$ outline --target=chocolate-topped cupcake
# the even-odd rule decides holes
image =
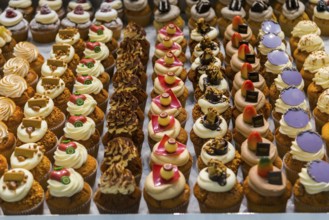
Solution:
[[[196,58],[201,56],[207,48],[210,48],[214,56],[215,56],[221,60],[223,63],[224,59],[224,55],[220,52],[220,44],[219,44],[214,41],[210,40],[211,39],[207,36],[205,36],[201,41],[201,42],[196,45],[194,49],[193,53],[190,59],[191,63],[193,63]]]
[[[198,0],[196,4],[191,7],[191,11],[190,12],[191,16],[188,21],[188,26],[191,32],[197,25],[197,22],[199,18],[204,18],[207,23],[209,23],[210,26],[214,27],[216,26],[217,18],[214,10],[211,6],[211,2],[208,0]]]

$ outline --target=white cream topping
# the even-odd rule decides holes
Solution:
[[[32,158],[26,158],[23,160],[19,160],[19,159],[16,155],[15,157],[15,152],[13,152],[10,158],[10,163],[12,168],[20,168],[28,170],[32,170],[33,169],[42,161],[44,153],[42,151],[40,146],[34,143],[28,143],[17,147],[17,148],[24,149],[34,149],[35,151]]]
[[[78,169],[83,166],[86,162],[87,161],[88,153],[85,147],[79,143],[77,142],[73,142],[76,144],[77,148],[76,148],[74,153],[70,154],[67,154],[66,151],[63,151],[58,148],[56,150],[54,154],[55,165],[57,166],[61,166],[65,168],[69,168]]]
[[[315,84],[320,86],[324,89],[325,89],[329,88],[329,66],[325,67],[318,69],[314,76],[314,78],[312,79]]]
[[[181,130],[181,126],[180,122],[176,119],[173,120],[175,120],[174,125],[170,128],[160,132],[155,133],[153,129],[152,122],[152,121],[149,122],[148,127],[148,134],[151,138],[153,140],[158,142],[162,139],[164,135],[167,135],[172,138],[176,138],[179,134]]]
[[[65,136],[67,138],[69,138],[77,141],[82,140],[84,141],[89,139],[95,132],[95,123],[91,118],[87,117],[86,116],[87,120],[83,125],[82,127],[75,127],[72,123],[68,122],[66,124],[63,130],[64,130]]]
[[[164,156],[165,155],[159,155],[155,153],[159,146],[159,143],[157,143],[153,148],[150,159],[155,164],[163,165],[169,163],[170,163],[177,166],[182,166],[186,164],[189,161],[190,155],[187,149],[187,148],[181,153],[177,155],[173,156],[168,155]]]
[[[220,82],[220,84],[218,85],[209,85],[206,87],[210,87],[225,91],[228,91],[229,90],[229,86],[227,80],[223,78]],[[204,80],[207,76],[207,74],[202,74],[199,79],[199,80],[198,84],[201,91],[205,91]]]
[[[83,14],[75,14],[74,11],[72,11],[67,14],[67,18],[72,22],[78,24],[84,24],[90,21],[90,14],[88,12],[84,11]]]
[[[215,40],[217,37],[219,33],[219,32],[216,28],[212,27],[210,27],[210,31],[208,32],[204,35],[200,33],[199,33],[197,28],[192,30],[190,37],[193,40],[199,42],[205,37],[206,37],[206,36],[210,38],[210,40]]]
[[[197,70],[195,69],[201,65],[201,61],[200,57],[197,57],[192,64],[191,67],[192,70]],[[215,57],[213,58],[215,58],[215,62],[212,64],[218,67],[221,67],[222,64],[219,58]]]
[[[193,130],[196,135],[201,138],[205,139],[210,138],[223,137],[226,135],[228,128],[226,121],[222,116],[219,116],[219,120],[221,120],[221,122],[219,126],[219,130],[212,130],[205,127],[201,122],[202,117],[198,118],[194,124],[193,126]]]
[[[42,6],[46,4],[53,10],[57,11],[62,8],[62,4],[63,4],[62,0],[39,0],[39,6]]]
[[[328,89],[321,93],[321,94],[318,99],[317,105],[317,109],[318,108],[320,112],[327,114],[329,114],[329,89]]]
[[[60,56],[56,56],[58,55],[53,52],[53,49],[51,49],[50,54],[50,58],[56,58],[56,59],[64,61],[66,63],[67,63],[71,62],[75,54],[75,49],[69,44],[65,44],[63,45],[67,45],[69,46],[69,50],[68,54],[64,54],[64,53]]]
[[[70,114],[71,115],[78,115],[80,114],[84,116],[88,116],[89,115],[93,112],[97,105],[97,103],[93,97],[87,94],[83,94],[86,98],[86,100],[84,100],[84,104],[80,106],[73,103],[69,101],[67,104],[67,110]]]
[[[99,42],[100,44],[100,51],[98,52],[93,51],[95,50],[91,50],[87,48],[84,51],[84,53],[85,57],[89,57],[94,59],[102,61],[106,59],[107,57],[108,59],[109,54],[109,50],[107,46],[103,43]]]
[[[53,24],[57,22],[59,18],[58,19],[58,15],[54,10],[50,10],[50,13],[48,14],[41,14],[41,10],[40,12],[39,10],[35,16],[36,23],[37,22],[43,24]]]
[[[321,160],[324,158],[325,154],[325,150],[324,145],[322,147],[318,152],[314,153],[310,153],[305,151],[301,149],[296,141],[296,140],[292,142],[292,144],[290,152],[292,154],[292,158],[299,161],[308,162],[315,160]]]
[[[299,38],[303,36],[308,34],[312,34],[321,35],[321,31],[320,29],[314,21],[308,20],[302,20],[304,21],[300,21],[293,29],[291,33],[293,37],[297,37]]]
[[[13,8],[25,9],[31,6],[32,5],[32,1],[30,0],[10,0],[8,3],[9,6]]]
[[[19,140],[25,143],[33,143],[37,142],[43,138],[46,133],[48,129],[47,121],[43,120],[42,119],[40,128],[34,128],[34,130],[30,133],[27,132],[26,128],[23,128],[23,123],[21,123],[17,129],[17,136]]]
[[[305,10],[305,5],[300,1],[298,1],[299,5],[299,8],[294,10],[288,10],[286,3],[284,4],[283,5],[282,10],[282,14],[287,18],[290,20],[293,20],[300,16],[302,16]]]
[[[201,188],[207,191],[212,192],[218,193],[221,192],[227,192],[231,190],[235,185],[237,181],[236,175],[234,173],[231,169],[227,168],[226,170],[227,176],[226,180],[226,184],[222,186],[217,182],[214,181],[209,178],[209,175],[207,171],[207,168],[205,168],[201,170],[197,178],[197,183],[199,186]]]
[[[24,115],[26,118],[35,117],[40,117],[45,118],[51,114],[54,108],[54,103],[52,99],[48,97],[44,97],[44,98],[48,98],[48,102],[47,102],[46,106],[42,107],[40,107],[37,111],[30,107],[29,106],[28,102],[25,104],[24,109]],[[35,97],[33,97],[28,100],[35,100]]]
[[[83,84],[76,80],[74,87],[75,91],[79,92],[81,94],[99,94],[103,88],[103,85],[101,81],[97,78],[93,76],[91,76],[92,78],[92,83],[90,84]]]
[[[213,141],[214,140],[210,140],[206,142],[202,147],[200,156],[202,160],[205,165],[209,165],[208,164],[211,159],[214,159],[220,161],[225,164],[226,164],[232,161],[235,157],[235,148],[229,141],[228,144],[228,150],[226,154],[224,155],[211,155],[206,152],[205,147],[207,145]]]
[[[280,133],[286,135],[291,138],[296,138],[296,137],[300,132],[312,129],[312,125],[310,121],[309,121],[305,127],[301,128],[294,128],[289,126],[285,121],[283,115],[280,121],[280,125],[279,130]]]
[[[49,89],[45,88],[42,84],[42,80],[41,78],[37,84],[36,88],[36,92],[40,94],[46,95],[53,99],[57,98],[57,97],[63,93],[65,88],[65,84],[63,80],[61,79],[59,79],[59,85],[51,89]],[[46,78],[53,78],[55,77],[49,76],[45,77]]]
[[[275,112],[284,114],[289,108],[295,107],[299,107],[306,111],[308,110],[308,103],[305,98],[304,101],[300,103],[296,106],[292,106],[287,104],[280,98],[278,98],[275,103]]]
[[[6,17],[6,11],[3,12],[0,16],[0,23],[5,26],[8,27],[14,26],[20,23],[23,19],[23,15],[20,11],[16,10],[15,9],[16,16],[14,17]]]
[[[230,106],[229,99],[224,95],[223,94],[223,98],[226,98],[227,100],[226,102],[216,103],[212,103],[205,99],[206,98],[201,98],[198,100],[198,104],[201,108],[201,112],[202,110],[203,114],[207,114],[209,108],[213,108],[214,109],[220,114],[224,113]]]
[[[286,84],[283,80],[281,76],[281,75],[280,73],[277,77],[277,78],[274,79],[274,82],[278,90],[281,91],[285,88],[289,87],[291,85]],[[303,90],[304,86],[304,81],[302,78],[301,84],[297,85],[295,85],[298,89]]]
[[[304,186],[307,193],[312,195],[317,194],[323,192],[328,192],[329,190],[329,183],[321,182],[317,182],[312,179],[309,175],[307,169],[308,168],[302,168],[301,172],[299,174],[300,179],[300,183]]]

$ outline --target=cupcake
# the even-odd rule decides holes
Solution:
[[[314,76],[313,81],[308,87],[307,90],[307,94],[310,106],[311,111],[312,110],[316,107],[318,100],[318,99],[322,92],[329,88],[328,79],[329,81],[329,67],[325,67],[318,69]]]
[[[144,36],[143,38],[137,37],[139,40],[134,37],[124,37],[124,38],[120,43],[119,47],[116,54],[117,54],[116,61],[117,65],[119,64],[117,63],[128,62],[132,62],[133,59],[136,63],[135,66],[139,66],[139,62],[143,63],[142,64],[143,71],[146,71],[147,64],[149,59],[149,43]]]
[[[65,8],[63,6],[63,1],[61,0],[39,0],[38,7],[40,8],[45,5],[48,5],[50,9],[54,10],[57,14],[59,19],[63,19],[65,15]]]
[[[0,144],[1,148],[0,149],[0,153],[5,159],[9,161],[11,155],[15,148],[16,144],[16,138],[13,132],[8,131],[8,128],[6,124],[1,121],[0,122]]]
[[[30,215],[43,214],[44,191],[41,186],[38,182],[34,180],[33,176],[30,171],[20,168],[16,168],[8,171],[4,173],[0,180],[0,185],[2,189],[0,193],[0,197],[2,201],[1,206],[4,215]],[[13,187],[13,182],[15,183]]]
[[[229,97],[224,94],[222,90],[212,87],[208,87],[205,92],[205,94],[200,97],[197,101],[193,108],[192,115],[194,123],[198,118],[208,113],[208,109],[211,108],[215,109],[226,121],[229,126],[232,114],[232,107],[230,106],[230,102]]]
[[[258,34],[258,40],[260,40],[264,34],[272,33],[280,37],[281,40],[285,43],[286,43],[285,38],[285,34],[282,30],[280,24],[275,21],[271,20],[266,20],[262,22],[261,27]]]
[[[85,94],[81,94],[77,92],[76,92],[70,96],[69,101],[68,103],[67,101],[67,112],[71,115],[82,115],[91,118],[95,123],[96,127],[100,134],[102,134],[104,122],[104,112],[97,106],[97,102],[96,101],[91,95]]]
[[[48,189],[45,194],[46,202],[51,214],[88,214],[89,212],[92,195],[92,190],[90,186],[85,182],[80,174],[71,168],[55,167],[51,173],[48,182]],[[64,201],[74,201],[68,203]]]
[[[30,68],[30,65],[28,61],[20,57],[15,57],[8,60],[3,67],[3,75],[9,75],[14,74],[20,76],[25,79],[26,82],[28,86],[31,86],[34,90],[35,88],[39,78],[35,71],[34,70]]]
[[[280,169],[272,165],[272,161],[267,157],[263,157],[259,160],[258,165],[253,166],[250,170],[248,176],[245,180],[243,184],[244,192],[247,199],[247,207],[249,212],[271,213],[286,212],[287,201],[290,197],[292,192],[292,185]]]
[[[292,143],[300,132],[312,129],[312,125],[310,121],[310,117],[308,113],[302,109],[300,108],[290,108],[289,110],[285,112],[281,118],[280,122],[280,126],[275,130],[275,139],[277,144],[278,150],[278,152],[281,158],[289,151],[292,144]]]
[[[13,55],[16,57],[20,57],[25,59],[30,63],[30,67],[39,75],[37,76],[41,76],[41,68],[44,62],[44,57],[39,53],[38,48],[34,45],[30,43],[25,41],[26,42],[21,42],[15,45]]]
[[[298,22],[302,21],[303,20],[309,20],[308,16],[305,12],[305,6],[301,1],[297,0],[286,0],[282,7],[282,12],[279,17],[279,22],[285,35],[289,37],[291,36],[291,30],[292,32],[294,26],[298,24]]]
[[[146,177],[144,186],[143,195],[147,205],[149,213],[186,213],[189,202],[190,194],[190,189],[183,174],[178,170],[177,166],[170,164],[166,164],[162,165],[154,165],[150,174]]]
[[[241,151],[242,167],[241,165],[243,177],[244,179],[248,176],[250,169],[254,166],[258,164],[262,157],[267,156],[273,164],[276,167],[280,169],[282,168],[282,161],[278,154],[276,146],[269,140],[265,138],[264,139],[258,131],[252,131],[249,135],[247,139],[241,145]]]
[[[103,2],[101,4],[100,8],[105,7],[106,5],[107,9],[109,5],[112,9],[113,9],[117,11],[118,15],[121,18],[119,19],[123,19],[123,14],[124,16],[123,11],[124,11],[123,6],[122,0],[103,0]],[[95,13],[95,17],[96,19],[96,15]]]
[[[0,26],[0,45],[1,53],[4,57],[6,61],[7,60],[13,57],[14,57],[13,53],[16,42],[14,38],[12,38],[12,34],[10,30],[6,29],[4,26]]]
[[[221,14],[223,16],[218,19],[218,27],[220,36],[223,37],[225,32],[227,28],[232,22],[234,17],[237,16],[238,16],[243,19],[246,15],[246,13],[243,7],[242,6],[242,1],[240,0],[234,1],[236,0],[231,0],[229,4],[225,7],[221,9]],[[249,27],[249,33],[251,33],[251,29]]]
[[[97,156],[99,145],[100,139],[100,135],[97,129],[95,129],[95,123],[91,118],[80,115],[76,116],[70,116],[67,121],[63,130],[64,130],[64,136],[61,137],[61,142],[64,140],[70,140],[75,141],[79,143],[84,146],[87,150],[88,154],[96,158]]]
[[[328,181],[328,177],[327,172],[329,168],[329,164],[327,162],[319,160],[315,160],[310,162],[307,166],[303,168],[299,174],[299,178],[294,186],[293,191],[294,198],[295,212],[310,212],[308,213],[317,212],[315,213],[324,212],[322,213],[328,212],[328,200],[327,202],[328,191],[327,187]],[[313,187],[317,185],[318,187]]]
[[[12,37],[14,38],[16,42],[25,41],[27,40],[28,34],[28,21],[23,18],[23,14],[19,11],[11,8],[7,8],[4,12],[1,13],[0,18],[0,24],[6,27],[12,33]]]
[[[142,161],[140,155],[140,150],[142,149],[137,149],[132,140],[128,138],[117,137],[107,143],[105,147],[104,153],[104,157],[100,167],[101,172],[104,173],[109,169],[115,164],[120,164],[124,168],[130,170],[132,174],[137,185],[139,185],[142,175]]]
[[[92,1],[86,0],[73,0],[68,3],[68,8],[66,9],[70,12],[71,11],[73,11],[77,8],[82,8],[78,10],[82,10],[86,12],[90,15],[90,17],[91,19],[94,15],[94,10],[93,6]]]
[[[139,43],[141,48],[143,52],[143,54],[140,54],[140,58],[145,66],[147,64],[150,48],[150,44],[146,37],[146,33],[145,29],[134,22],[129,22],[131,23],[128,23],[123,32],[123,35],[125,39],[130,39],[134,41]],[[121,41],[120,46],[121,48],[125,49],[123,46],[122,42]],[[175,41],[175,38],[172,38],[173,41],[177,43],[180,43]],[[131,50],[136,49],[138,52],[138,48],[131,48]],[[186,45],[185,48],[186,50]]]
[[[172,72],[168,72],[165,76],[160,75],[155,79],[154,83],[154,87],[151,93],[151,98],[155,98],[156,96],[160,95],[165,92],[169,89],[171,89],[178,99],[184,108],[188,97],[188,90],[183,81],[179,78]]]
[[[202,116],[196,120],[194,124],[190,133],[190,137],[192,142],[194,146],[195,153],[198,157],[199,156],[202,148],[205,143],[211,139],[216,138],[224,138],[228,141],[231,141],[232,137],[232,135],[230,131],[224,118],[221,116],[219,114],[215,109],[211,108],[209,110],[208,108],[208,113],[203,116]]]
[[[21,107],[16,105],[14,101],[12,99],[5,97],[1,97],[0,95],[0,121],[4,123],[8,128],[8,131],[12,133],[16,133],[16,131],[24,116],[24,115],[23,111]]]
[[[8,8],[9,7],[21,12],[23,15],[24,19],[25,19],[29,22],[33,19],[35,11],[35,10],[32,4],[32,0],[9,0],[8,4]]]
[[[27,85],[25,79],[18,75],[11,74],[3,77],[0,81],[0,95],[12,99],[15,103],[17,105],[21,107],[23,107],[27,101],[27,100],[33,96],[35,92],[33,88],[32,87]]]
[[[280,50],[284,51],[286,50],[286,46],[285,45],[282,41],[280,37],[274,34],[270,33],[263,35],[261,39],[257,48],[257,57],[259,57],[261,65],[264,66],[266,62],[268,59],[268,54],[273,50]]]
[[[109,50],[112,54],[114,56],[116,56],[116,52],[118,47],[118,43],[117,42],[113,36],[113,32],[109,29],[103,25],[93,24],[92,24],[89,29],[89,33],[88,34],[90,43],[91,42],[98,42],[103,43],[107,46]]]
[[[329,112],[327,107],[329,100],[329,90],[327,89],[328,90],[324,90],[318,98],[316,107],[314,108],[313,113],[314,118],[316,127],[316,130],[320,133],[322,129],[326,122],[329,122]]]
[[[211,39],[207,36],[205,36],[201,41],[201,42],[197,44],[194,48],[194,50],[190,59],[190,60],[192,64],[195,60],[197,58],[201,56],[207,48],[209,48],[214,56],[215,56],[223,62],[224,60],[224,56],[220,51],[220,44],[210,40]]]
[[[232,96],[234,97],[236,93],[242,86],[246,80],[249,80],[253,82],[254,87],[261,91],[266,96],[264,97],[268,97],[270,93],[269,94],[269,89],[267,85],[266,84],[264,77],[256,71],[253,71],[253,67],[250,63],[246,62],[242,66],[240,71],[235,74],[233,82],[233,86],[231,92]]]
[[[208,0],[198,0],[196,4],[191,7],[190,13],[190,17],[188,21],[188,26],[190,31],[191,31],[197,27],[197,23],[198,19],[203,18],[210,26],[214,27],[216,26],[217,18],[214,10],[211,6],[211,2]]]
[[[148,0],[123,0],[125,8],[124,14],[128,22],[134,21],[135,22],[139,25],[145,27],[149,25],[151,20],[152,11],[147,1]]]
[[[306,98],[305,93],[294,86],[290,86],[282,90],[279,97],[275,102],[275,105],[272,112],[272,117],[275,127],[275,128],[279,127],[282,116],[289,108],[300,108],[308,112],[309,112],[309,107]]]
[[[161,42],[167,37],[169,37],[173,42],[177,43],[181,46],[184,53],[186,52],[187,45],[187,41],[185,37],[184,38],[184,34],[181,29],[177,26],[173,24],[168,24],[159,30],[157,36],[157,42]]]
[[[21,124],[20,125],[17,129],[17,146],[24,145],[22,144],[29,143],[39,143],[37,144],[44,146],[45,156],[52,161],[53,159],[53,154],[56,149],[56,147],[58,140],[56,136],[53,132],[48,129],[48,125],[46,121],[43,119],[39,117],[35,117],[31,118],[24,118]]]
[[[69,91],[72,92],[74,83],[75,83],[75,76],[71,69],[68,68],[68,65],[62,60],[58,60],[60,59],[52,58],[54,59],[49,59],[42,65],[41,72],[42,76],[45,77],[51,76],[60,78],[64,81],[66,89],[67,87]]]
[[[100,9],[95,13],[95,18],[93,22],[94,23],[98,25],[102,25],[111,30],[113,34],[113,38],[117,40],[119,40],[121,35],[121,31],[123,28],[123,24],[122,20],[118,17],[118,13],[115,9],[108,5],[101,5]]]
[[[222,15],[221,11],[222,9],[230,4],[231,0],[220,0],[216,1],[214,6],[215,12],[217,16],[217,17],[221,17]],[[195,1],[197,0],[193,0],[191,1]]]
[[[187,144],[188,137],[187,132],[181,126],[178,120],[173,117],[175,116],[170,116],[167,112],[163,112],[159,115],[152,115],[152,118],[148,124],[148,143],[151,149],[153,149],[153,148],[157,142],[161,141],[161,140],[165,134],[171,138],[175,138],[177,142],[179,142],[183,144]]]
[[[74,47],[69,44],[63,43],[57,43],[53,45],[51,50],[50,53],[50,57],[51,59],[55,59],[63,61],[67,64],[68,68],[76,75],[76,69],[79,63],[80,59],[80,58],[76,52],[75,53]]]
[[[104,113],[106,110],[107,104],[109,97],[109,96],[108,92],[104,89],[103,90],[103,85],[101,81],[95,77],[91,76],[87,76],[83,75],[84,76],[79,76],[76,78],[76,82],[74,85],[74,90],[79,93],[82,94],[88,94],[92,96],[96,101],[97,102],[97,106],[103,110]]]
[[[168,52],[170,52],[180,61],[184,64],[187,60],[185,55],[183,51],[182,52],[182,47],[177,43],[173,42],[169,37],[165,37],[162,42],[156,45],[154,55],[152,59],[153,66],[158,59],[163,58],[165,57]]]
[[[56,12],[53,10],[47,5],[43,5],[40,10],[36,14],[34,19],[30,22],[30,26],[29,27],[31,31],[32,35],[32,39],[36,42],[41,43],[50,43],[54,41],[55,41],[56,36],[60,26],[60,21],[58,16]]]
[[[279,97],[280,94],[282,90],[290,86],[294,86],[301,90],[305,89],[304,88],[304,82],[302,77],[300,73],[294,68],[286,68],[274,79],[274,83],[270,86],[270,93],[269,100],[273,107],[275,103],[275,102]]]
[[[10,164],[12,169],[20,168],[30,171],[33,176],[34,180],[35,180],[41,185],[43,189],[47,189],[47,182],[52,166],[50,161],[44,154],[44,150],[43,146],[35,143],[28,143],[16,147],[10,158]]]
[[[269,1],[258,0],[253,2],[249,11],[248,15],[248,19],[247,21],[254,35],[257,36],[260,28],[263,21],[268,20],[272,20],[276,21],[277,20],[276,17],[273,12],[273,8],[269,5]]]
[[[315,34],[308,34],[301,37],[293,54],[293,56],[295,59],[296,66],[298,70],[301,70],[306,59],[312,52],[316,51],[320,51],[325,49],[324,41],[322,39],[319,35]]]
[[[42,95],[45,95],[50,97],[53,101],[55,106],[60,109],[63,113],[67,113],[66,109],[71,93],[68,88],[65,87],[65,84],[63,80],[57,77],[52,76],[48,76],[46,77],[42,77],[39,81],[37,85],[36,92]]]
[[[187,146],[181,143],[177,142],[175,138],[170,138],[169,136],[165,135],[164,135],[162,139],[157,143],[154,146],[151,153],[150,158],[150,166],[152,169],[153,165],[159,165],[163,166],[165,164],[170,163],[173,165],[177,166],[178,170],[183,174],[187,182],[188,182],[192,165],[192,160],[193,160],[191,155],[187,149]]]
[[[203,168],[200,172],[195,183],[193,192],[198,201],[201,213],[228,213],[239,212],[242,201],[244,195],[242,185],[238,182],[236,174],[229,168],[225,166],[222,162],[211,159],[208,164],[207,167]],[[216,202],[222,200],[226,202],[220,203]]]
[[[251,105],[255,107],[258,113],[263,115],[266,120],[270,117],[272,109],[272,108],[271,104],[267,101],[265,96],[261,91],[254,87],[253,82],[250,80],[246,80],[242,85],[241,89],[239,89],[236,93],[234,97],[234,105],[232,113],[233,119],[236,119],[244,110],[244,109],[247,105]]]
[[[313,21],[317,24],[321,31],[321,35],[325,36],[329,36],[329,32],[326,27],[327,24],[329,19],[327,6],[325,1],[322,0],[318,1],[318,2],[316,7],[314,7],[313,14]]]
[[[130,170],[126,169],[122,165],[118,163],[119,164],[112,164],[110,168],[103,173],[101,177],[99,186],[94,195],[93,200],[101,214],[119,214],[134,213],[138,213],[141,198],[142,194],[140,190],[136,184],[133,176]]]
[[[40,117],[44,119],[47,123],[49,130],[56,134],[57,138],[63,135],[63,130],[66,119],[65,115],[60,109],[55,106],[53,100],[48,96],[47,95],[35,94],[33,97],[28,100],[24,107],[24,116],[27,118],[36,117]]]
[[[148,118],[151,119],[153,114],[154,115],[159,115],[163,112],[167,112],[169,116],[170,115],[174,116],[180,123],[182,127],[184,127],[188,117],[187,112],[178,99],[174,93],[171,89],[168,89],[167,91],[163,93],[152,99],[152,100],[148,114]]]
[[[241,146],[244,141],[248,139],[250,133],[255,131],[257,132],[263,137],[269,140],[269,141],[273,141],[274,139],[273,135],[271,129],[270,131],[269,123],[264,117],[262,114],[258,114],[254,106],[250,105],[248,105],[244,108],[243,113],[241,113],[235,120],[235,126],[233,130],[233,138],[235,142],[235,146],[240,153],[241,151]]]
[[[81,5],[77,5],[73,10],[68,13],[67,14],[65,18],[61,20],[61,24],[62,28],[74,28],[78,29],[79,32],[82,39],[84,40],[88,39],[89,26],[90,27],[91,26],[90,15],[88,12],[84,11],[83,7]]]
[[[261,72],[261,73],[264,77],[268,86],[271,86],[273,83],[275,78],[277,78],[279,74],[281,74],[284,69],[286,68],[290,68],[292,67],[292,63],[289,56],[284,50],[278,49],[277,50],[273,50],[267,54],[267,61],[266,61],[264,66],[265,66]]]
[[[64,29],[59,29],[58,33],[56,36],[56,40],[55,38],[56,43],[63,44],[69,44],[73,47],[75,51],[79,56],[81,59],[84,55],[83,52],[85,49],[85,45],[84,41],[80,38],[80,34],[77,28],[66,28]]]
[[[290,49],[292,56],[294,52],[297,49],[298,43],[302,36],[310,34],[314,34],[319,35],[321,34],[321,30],[320,29],[314,21],[306,20],[305,20],[298,22],[294,27],[291,33],[291,36],[289,40],[290,45]]]
[[[185,22],[180,15],[180,11],[179,7],[175,5],[171,5],[168,0],[160,0],[159,4],[156,11],[154,13],[154,19],[153,24],[154,28],[158,31],[159,30],[165,26],[171,23],[175,24],[177,26],[182,30],[183,30],[185,23]]]
[[[299,173],[301,172],[303,168],[307,166],[308,163],[314,160],[326,160],[325,149],[324,143],[321,137],[318,133],[308,130],[310,131],[305,131],[298,134],[296,138],[292,143],[291,149],[285,155],[283,159],[285,171],[288,179],[292,184],[296,184],[295,183],[299,177]]]
[[[2,177],[4,173],[8,170],[8,164],[6,158],[2,155],[0,153],[0,178]]]
[[[144,91],[146,97],[147,95],[145,91],[146,91],[147,79],[147,75],[145,71],[145,69],[139,58],[136,59],[136,60],[123,61],[117,62],[116,67],[116,71],[112,79],[113,86],[115,89],[119,87],[135,87]],[[136,65],[133,65],[134,61],[138,62],[137,63]],[[126,64],[128,65],[123,65]]]
[[[54,163],[55,167],[72,168],[84,178],[82,179],[92,187],[95,181],[97,169],[97,160],[93,157],[88,154],[87,150],[84,146],[77,142],[68,140],[64,140],[62,139],[56,150],[54,154]]]
[[[321,68],[325,67],[329,65],[329,54],[328,54],[324,51],[314,51],[306,58],[302,68],[300,71],[301,74],[303,78],[305,86],[304,87],[305,92],[310,84],[311,84],[316,72]]]
[[[279,17],[282,12],[282,8],[284,3],[285,3],[285,0],[275,0],[270,2],[273,8],[274,13],[276,17]]]
[[[242,38],[241,34],[237,32],[234,32],[232,36],[230,40],[230,41],[227,42],[225,48],[225,63],[228,64],[230,63],[232,56],[236,53],[238,53],[238,50],[241,45],[242,44],[246,44],[249,48],[249,49],[252,53],[254,52],[254,48],[253,47],[249,42],[245,42]]]
[[[225,165],[228,168],[236,175],[237,175],[240,166],[242,162],[240,154],[238,152],[232,144],[223,138],[214,138],[216,139],[211,139],[205,143],[202,147],[200,155],[197,160],[198,170],[200,173],[203,169],[212,164],[213,161],[219,161]]]

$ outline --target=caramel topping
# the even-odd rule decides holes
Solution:
[[[144,28],[138,25],[134,22],[129,22],[124,31],[124,38],[130,38],[138,40],[144,40],[146,36],[146,33]]]

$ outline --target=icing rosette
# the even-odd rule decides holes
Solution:
[[[61,77],[66,71],[67,69],[67,64],[62,60],[53,59],[49,59],[45,62],[44,62],[41,68],[41,72],[42,76],[46,77],[49,76]]]
[[[280,97],[276,100],[275,105],[275,112],[284,114],[289,108],[293,107],[297,107],[302,109],[306,111],[308,110],[308,106],[304,92],[293,86],[291,86],[282,90],[280,94]]]
[[[86,94],[81,94],[76,92],[70,96],[69,102],[67,104],[67,110],[70,114],[71,115],[80,115],[87,116],[91,114],[95,109],[97,105],[97,103],[94,98],[90,95]]]
[[[86,162],[87,161],[88,153],[85,147],[79,143],[74,141],[66,140],[62,140],[60,144],[58,146],[54,154],[55,166],[60,166],[66,168],[80,169]]]
[[[15,57],[8,60],[7,61],[3,67],[3,71],[4,75],[8,75],[13,74],[20,76],[23,78],[24,78],[28,75],[30,68],[28,61],[20,57]]]
[[[76,70],[77,74],[77,76],[82,76],[87,75],[97,77],[99,77],[102,72],[103,74],[105,70],[103,64],[102,66],[101,61],[90,58],[83,58],[82,60],[81,58],[79,65],[78,65]]]
[[[320,86],[324,89],[325,89],[329,88],[329,67],[325,67],[318,69],[314,76],[313,81],[315,84]]]
[[[300,73],[297,69],[293,68],[285,68],[282,73],[278,75],[278,77],[274,79],[274,84],[275,82],[276,88],[280,91],[281,91],[285,88],[289,87],[290,86],[294,86],[301,90],[303,90],[304,86],[304,82],[302,77]]]
[[[90,40],[90,41],[94,41],[99,42],[106,43],[112,40],[113,32],[109,29],[103,25],[98,25],[94,24],[90,26],[88,35]]]
[[[38,57],[39,52],[36,46],[29,42],[23,41],[25,42],[20,42],[15,45],[13,55],[16,57],[20,57],[25,59],[30,63],[31,63],[37,59]]]
[[[317,106],[318,110],[323,113],[325,114],[329,114],[329,107],[328,109],[329,101],[329,89],[328,89],[321,93],[321,94],[318,99]]]
[[[219,113],[216,113],[213,109],[210,111],[205,115],[197,119],[193,126],[193,130],[196,135],[201,138],[205,139],[210,138],[223,137],[227,134],[228,128],[226,120],[221,116],[217,115]],[[212,123],[207,120],[210,114],[216,114],[214,124],[210,124]]]
[[[3,121],[8,121],[15,111],[16,109],[16,105],[14,101],[12,101],[12,99],[5,97],[0,97],[0,120]]]
[[[80,9],[82,9],[81,6],[77,6],[74,10],[68,13],[67,14],[67,18],[72,22],[78,24],[84,24],[90,22],[90,13],[87,12],[83,10]]]
[[[0,95],[3,96],[11,98],[17,98],[21,97],[28,87],[26,82],[25,79],[20,76],[12,74],[11,74],[3,77],[0,81]]]
[[[58,34],[56,36],[56,40],[55,38],[56,43],[68,44],[73,45],[79,41],[80,37],[80,32],[79,34],[78,29],[72,28],[66,28],[62,30],[64,31],[59,30]],[[68,31],[72,32],[69,34],[67,34],[67,30]]]
[[[86,49],[85,47],[84,53],[85,57],[92,58],[96,60],[98,60],[102,61],[106,59],[109,55],[110,53],[108,48],[104,43],[100,42],[87,42],[86,45]]]
[[[0,122],[0,144],[1,144],[5,143],[7,139],[9,134],[7,125],[5,124],[1,121]]]
[[[33,117],[40,117],[45,118],[51,114],[53,112],[54,108],[54,104],[53,100],[49,97],[45,95],[35,94],[35,96],[29,99],[25,105],[24,108],[24,116],[28,118]]]
[[[80,140],[84,141],[89,139],[95,132],[95,123],[91,118],[80,115],[78,116],[70,116],[64,128],[65,137],[68,138],[75,140]]]
[[[23,15],[19,10],[15,10],[11,8],[7,8],[4,12],[0,14],[0,23],[5,26],[8,27],[14,26],[19,24],[21,21],[25,21],[26,22],[23,17]]]
[[[39,5],[40,7],[46,4],[53,10],[56,11],[60,10],[62,8],[62,4],[63,4],[62,0],[39,0]]]
[[[74,87],[75,91],[81,94],[99,94],[103,88],[103,85],[101,81],[97,78],[93,76],[80,76],[76,78],[76,82],[74,85]]]
[[[41,146],[35,143],[28,143],[20,146],[16,147],[14,152],[11,156],[10,159],[10,163],[12,168],[20,168],[28,170],[31,170],[35,168],[42,160],[44,155],[44,151],[43,146]]]

